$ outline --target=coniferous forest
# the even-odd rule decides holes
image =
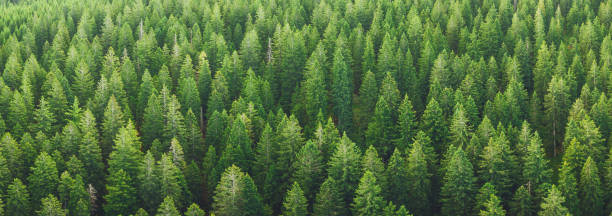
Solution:
[[[336,216],[478,215],[483,216],[608,216],[612,208],[612,0],[0,0],[0,215],[15,216],[159,215],[164,216]]]

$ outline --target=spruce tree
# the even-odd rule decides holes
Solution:
[[[50,194],[41,200],[41,209],[36,212],[40,216],[46,216],[50,215],[57,216],[65,216],[69,213],[68,212],[67,210],[63,209],[61,204],[55,196],[51,194]]]
[[[566,207],[564,207],[565,198],[557,188],[554,185],[549,189],[547,197],[543,200],[542,204],[540,205],[541,209],[538,213],[539,216],[549,216],[566,215],[569,213]]]
[[[385,205],[385,202],[382,196],[382,192],[380,187],[377,183],[375,175],[371,171],[366,171],[361,179],[358,187],[355,193],[355,197],[352,206],[353,215],[365,216],[366,215],[381,215],[383,209]]]
[[[314,203],[316,193],[320,185],[324,179],[325,169],[325,165],[318,146],[312,141],[307,141],[300,151],[297,155],[297,161],[293,165],[293,169],[295,169],[295,172],[292,178],[293,178],[296,184],[299,183],[303,191],[305,198],[309,200],[309,204]]]
[[[333,216],[345,215],[347,212],[346,205],[342,196],[339,192],[340,186],[337,181],[332,178],[333,177],[328,177],[321,185],[320,190],[317,194],[315,203],[313,207],[313,215],[320,216],[328,215]]]
[[[473,203],[473,197],[475,193],[474,184],[476,180],[473,174],[473,168],[462,149],[460,148],[453,152],[446,168],[446,172],[444,175],[444,182],[441,189],[442,201],[442,210],[443,214],[466,215],[471,215],[471,207]]]
[[[28,183],[29,191],[31,191],[33,203],[37,207],[41,199],[45,198],[49,194],[56,194],[57,190],[57,186],[59,183],[59,177],[58,170],[56,166],[56,163],[51,156],[49,156],[46,152],[42,152],[36,159],[34,166],[32,166],[30,170],[31,174],[28,177]]]
[[[332,81],[331,90],[333,110],[338,122],[338,129],[342,132],[352,133],[352,128],[352,95],[351,82],[352,74],[351,69],[345,59],[349,57],[344,56],[342,48],[337,48],[334,53],[332,71]]]
[[[600,180],[597,165],[589,155],[580,173],[579,193],[580,199],[581,213],[585,215],[601,215],[603,210],[603,198]]]
[[[19,178],[15,178],[12,184],[8,186],[6,198],[7,199],[6,204],[6,214],[9,215],[24,216],[32,214],[33,209],[31,206],[30,195],[26,187]]]
[[[180,215],[180,213],[175,206],[175,204],[173,198],[169,196],[165,197],[163,202],[162,202],[157,210],[157,212],[156,216],[173,216]]]
[[[358,184],[362,172],[361,163],[361,155],[360,151],[355,144],[349,139],[345,133],[340,140],[334,153],[328,163],[328,178],[332,178],[337,182],[338,192],[342,198],[345,204],[352,203],[353,194]]]
[[[306,216],[308,213],[307,208],[308,204],[303,192],[297,182],[294,183],[289,191],[288,191],[283,203],[283,211],[282,216]]]
[[[429,171],[430,162],[428,159],[422,142],[415,142],[408,153],[407,166],[407,174],[406,178],[408,190],[407,199],[408,200],[405,204],[408,209],[412,212],[419,215],[428,215],[432,212],[430,208],[431,204],[430,201],[432,196],[431,193],[431,177],[432,175]],[[404,203],[397,203],[400,204],[404,204]]]

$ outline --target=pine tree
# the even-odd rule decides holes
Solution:
[[[204,141],[202,137],[202,133],[200,127],[199,120],[192,110],[188,110],[185,119],[185,130],[184,139],[181,143],[183,149],[186,154],[185,157],[187,161],[200,161],[200,157],[204,154]]]
[[[432,142],[440,145],[434,146],[437,153],[441,153],[445,149],[446,149],[445,145],[447,142],[449,132],[448,131],[448,127],[446,125],[442,111],[438,103],[435,99],[431,99],[423,114],[421,122],[420,128],[427,136],[431,138]]]
[[[111,96],[108,102],[108,104],[104,112],[104,117],[102,123],[102,141],[101,146],[103,157],[106,158],[110,153],[112,149],[113,140],[114,140],[120,128],[124,126],[124,115],[121,108],[117,102],[114,96]]]
[[[381,95],[376,105],[373,118],[368,125],[368,129],[366,131],[366,145],[373,146],[380,150],[382,157],[387,159],[390,152],[393,147],[389,145],[392,143],[393,137],[392,137],[395,133],[395,126],[391,115],[392,109],[385,100],[384,96]]]
[[[69,213],[68,212],[67,210],[63,209],[61,204],[55,196],[51,194],[50,194],[41,200],[41,209],[36,212],[40,216],[47,216],[51,215],[56,216],[65,216]]]
[[[159,170],[159,177],[160,193],[161,197],[170,197],[179,209],[183,209],[186,205],[189,195],[187,189],[185,178],[181,171],[174,163],[171,155],[163,154],[158,164]]]
[[[369,146],[369,147],[365,152],[362,158],[362,164],[361,166],[363,170],[362,172],[370,171],[375,176],[377,180],[377,184],[383,192],[387,191],[388,182],[387,181],[387,177],[385,174],[385,165],[379,156],[376,150],[373,146]]]
[[[316,49],[308,60],[304,80],[302,84],[302,89],[304,96],[304,108],[306,112],[307,119],[304,123],[314,129],[316,122],[316,118],[319,112],[326,116],[328,104],[327,87],[325,76],[327,72],[325,66],[326,62],[326,52],[321,43],[320,42]]]
[[[490,197],[486,203],[485,206],[485,210],[481,210],[479,214],[481,216],[502,216],[506,215],[506,212],[501,205],[501,201],[498,197],[494,195],[490,195]]]
[[[409,192],[407,198],[408,202],[405,203],[407,208],[412,212],[419,215],[429,215],[431,210],[430,208],[431,188],[431,174],[428,169],[430,165],[424,147],[425,149],[424,143],[415,141],[408,154],[407,165],[407,175],[406,180],[408,183],[407,187]],[[397,204],[403,204],[402,202]]]
[[[527,184],[535,188],[542,184],[547,184],[551,183],[552,171],[548,164],[548,161],[545,157],[545,152],[542,146],[541,140],[537,132],[531,137],[529,146],[527,148],[527,152],[523,160],[524,161],[523,168],[523,178],[526,180]]]
[[[589,155],[580,173],[580,180],[579,189],[581,212],[585,215],[601,215],[603,208],[603,202],[601,186],[597,165]]]
[[[181,141],[185,133],[185,124],[183,115],[180,111],[181,105],[175,95],[172,95],[169,99],[168,103],[164,105],[167,105],[162,109],[165,111],[164,116],[163,139],[159,141],[161,141],[163,145],[168,146],[173,138],[177,138]]]
[[[381,192],[382,192],[380,187],[377,183],[376,178],[372,172],[366,171],[361,179],[355,195],[354,201],[352,205],[353,209],[353,215],[358,215],[362,216],[367,215],[381,215],[383,209],[385,205]]]
[[[337,118],[338,128],[341,132],[345,132],[352,133],[352,96],[351,92],[352,74],[351,70],[345,59],[342,48],[337,48],[334,53],[332,71],[332,84],[331,89],[333,109],[334,113]]]
[[[138,181],[140,182],[138,190],[140,198],[143,202],[142,207],[144,207],[147,211],[152,212],[155,210],[161,201],[161,195],[160,178],[159,168],[156,164],[155,158],[149,150],[140,164],[139,168]]]
[[[157,210],[157,212],[156,216],[175,216],[180,215],[180,213],[175,206],[175,204],[173,198],[169,196],[165,197],[163,202],[162,202]]]
[[[261,215],[263,212],[263,206],[250,177],[245,173],[241,172],[239,167],[232,166],[227,168],[221,177],[221,179],[215,191],[213,207],[215,215],[225,216],[226,215]],[[256,213],[254,214],[248,214],[248,212]]]
[[[510,211],[513,215],[522,216],[533,215],[535,210],[534,205],[532,200],[532,196],[528,190],[524,185],[521,185],[515,192],[512,202],[510,204]]]
[[[281,175],[280,181],[284,184],[282,184],[281,188],[286,189],[289,187],[288,182],[289,178],[295,171],[293,165],[297,159],[296,156],[304,144],[304,139],[302,135],[301,128],[296,118],[292,115],[291,117],[287,118],[286,117],[281,121],[277,127],[276,136],[276,140],[278,143],[278,148],[276,154],[278,157],[276,167],[279,171]]]
[[[282,216],[306,216],[308,213],[307,208],[308,204],[303,192],[297,182],[294,182],[291,188],[288,192],[283,203],[283,211]]]
[[[548,93],[545,97],[545,105],[547,112],[550,125],[552,141],[555,156],[557,151],[557,146],[561,141],[561,136],[563,136],[564,130],[563,130],[567,120],[568,109],[570,105],[569,98],[569,90],[563,78],[558,78],[557,76],[553,76],[548,89]]]
[[[208,102],[211,91],[211,87],[212,77],[208,60],[205,52],[201,52],[199,56],[198,75],[197,84],[200,97],[200,101],[202,104],[202,114],[207,113],[207,107],[203,104]],[[200,109],[193,112],[200,113]]]
[[[453,144],[458,147],[462,146],[466,146],[469,141],[469,134],[471,133],[471,129],[469,120],[466,115],[463,105],[457,104],[453,115],[450,127],[450,132],[452,139]]]
[[[137,190],[131,185],[132,179],[122,168],[116,171],[112,171],[108,178],[108,182],[106,186],[108,193],[104,196],[104,200],[106,200],[106,204],[104,206],[104,213],[111,215],[117,215],[125,213],[131,213],[136,211],[137,203]]]
[[[8,215],[23,216],[30,215],[33,209],[31,208],[30,195],[26,187],[19,178],[15,178],[12,184],[8,186],[8,190],[6,194],[7,203],[6,204],[6,214]]]
[[[544,199],[541,205],[541,209],[538,213],[539,216],[550,216],[565,215],[569,214],[567,208],[563,206],[564,202],[565,202],[565,198],[557,188],[553,185],[549,190],[547,197],[545,198]]]
[[[295,173],[292,177],[296,183],[300,183],[299,184],[303,190],[304,195],[311,205],[314,201],[316,192],[323,180],[325,172],[325,165],[322,158],[320,149],[318,147],[315,143],[311,141],[307,141],[300,151],[296,156],[297,160],[293,165],[293,169],[295,169]]]
[[[360,151],[355,144],[349,139],[345,133],[340,140],[334,153],[328,163],[328,178],[333,178],[337,183],[338,191],[346,204],[351,203],[354,191],[357,187],[359,179],[361,175],[361,158]]]
[[[31,130],[37,132],[39,131],[45,133],[46,135],[50,135],[51,131],[53,131],[52,127],[55,123],[55,118],[54,114],[50,111],[49,103],[45,100],[44,96],[40,99],[38,108],[34,113],[34,120],[37,124],[31,126],[35,127]]]
[[[251,68],[257,72],[261,72],[260,67],[261,62],[262,64],[262,55],[261,57],[262,49],[261,44],[256,30],[247,31],[241,43],[239,52],[241,57],[242,62],[244,62],[245,69]]]
[[[513,180],[517,173],[515,173],[517,168],[516,159],[509,145],[510,143],[503,132],[497,136],[490,139],[488,145],[483,150],[480,163],[480,176],[484,182],[489,182],[498,190],[501,197],[509,197],[511,193],[510,190],[515,182]]]
[[[57,190],[57,186],[59,182],[59,176],[55,161],[46,152],[42,152],[36,159],[34,166],[30,170],[31,174],[28,177],[28,183],[29,191],[31,191],[33,203],[37,206],[40,200],[45,197],[49,194],[56,194]]]
[[[59,200],[67,211],[76,214],[80,212],[79,202],[83,202],[87,205],[85,210],[87,212],[89,212],[89,195],[86,190],[82,179],[80,175],[76,174],[74,178],[66,171],[62,173],[58,187]]]
[[[102,189],[103,179],[104,171],[103,173],[104,165],[102,159],[102,155],[101,150],[99,146],[98,133],[95,123],[95,119],[90,110],[86,110],[80,120],[80,125],[82,137],[81,144],[78,151],[78,157],[83,161],[83,167],[87,174],[84,177],[85,182],[93,184],[95,188]]]
[[[579,209],[580,205],[580,200],[578,197],[578,185],[574,170],[573,165],[571,165],[566,161],[564,161],[561,166],[559,173],[559,180],[558,184],[559,189],[563,195],[563,196],[567,198],[565,205],[569,211],[573,215],[580,215]]]
[[[360,87],[359,92],[359,106],[362,112],[357,113],[355,114],[361,115],[361,120],[362,124],[360,124],[361,128],[366,128],[367,124],[370,120],[371,116],[366,113],[373,113],[376,106],[376,103],[378,99],[378,87],[375,77],[374,73],[371,71],[366,71],[363,76]]]
[[[408,165],[406,160],[403,154],[396,148],[393,153],[389,160],[388,165],[386,171],[387,178],[389,182],[389,189],[387,197],[390,201],[401,205],[409,203],[409,189],[407,180],[410,173],[408,173]]]
[[[339,186],[337,181],[330,177],[328,177],[321,185],[319,193],[317,195],[315,204],[313,208],[313,215],[321,216],[326,215],[334,216],[335,215],[344,215],[347,213],[344,201],[342,196],[339,192]]]
[[[395,146],[401,151],[407,150],[413,138],[416,134],[417,126],[417,121],[415,112],[413,109],[412,103],[407,95],[405,95],[404,98],[400,104],[398,109],[399,115],[398,113],[397,125],[396,125],[398,132],[400,135],[396,142]]]
[[[444,176],[444,182],[441,189],[442,203],[442,210],[443,214],[466,215],[471,215],[471,208],[473,201],[473,196],[475,193],[474,187],[475,179],[472,166],[462,149],[459,148],[452,153],[452,156],[448,162]]]
[[[206,214],[197,204],[193,203],[193,205],[192,203],[184,214],[186,216],[205,216]]]

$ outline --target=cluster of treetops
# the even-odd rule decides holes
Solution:
[[[446,215],[591,216],[610,215],[612,203],[612,0],[183,0],[27,0],[18,2],[0,1],[0,215],[126,215],[251,216],[352,215],[357,216]]]

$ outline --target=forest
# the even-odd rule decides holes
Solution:
[[[0,216],[86,216],[91,215],[158,216],[409,216],[479,215],[484,216],[612,216],[612,0],[0,0]]]

